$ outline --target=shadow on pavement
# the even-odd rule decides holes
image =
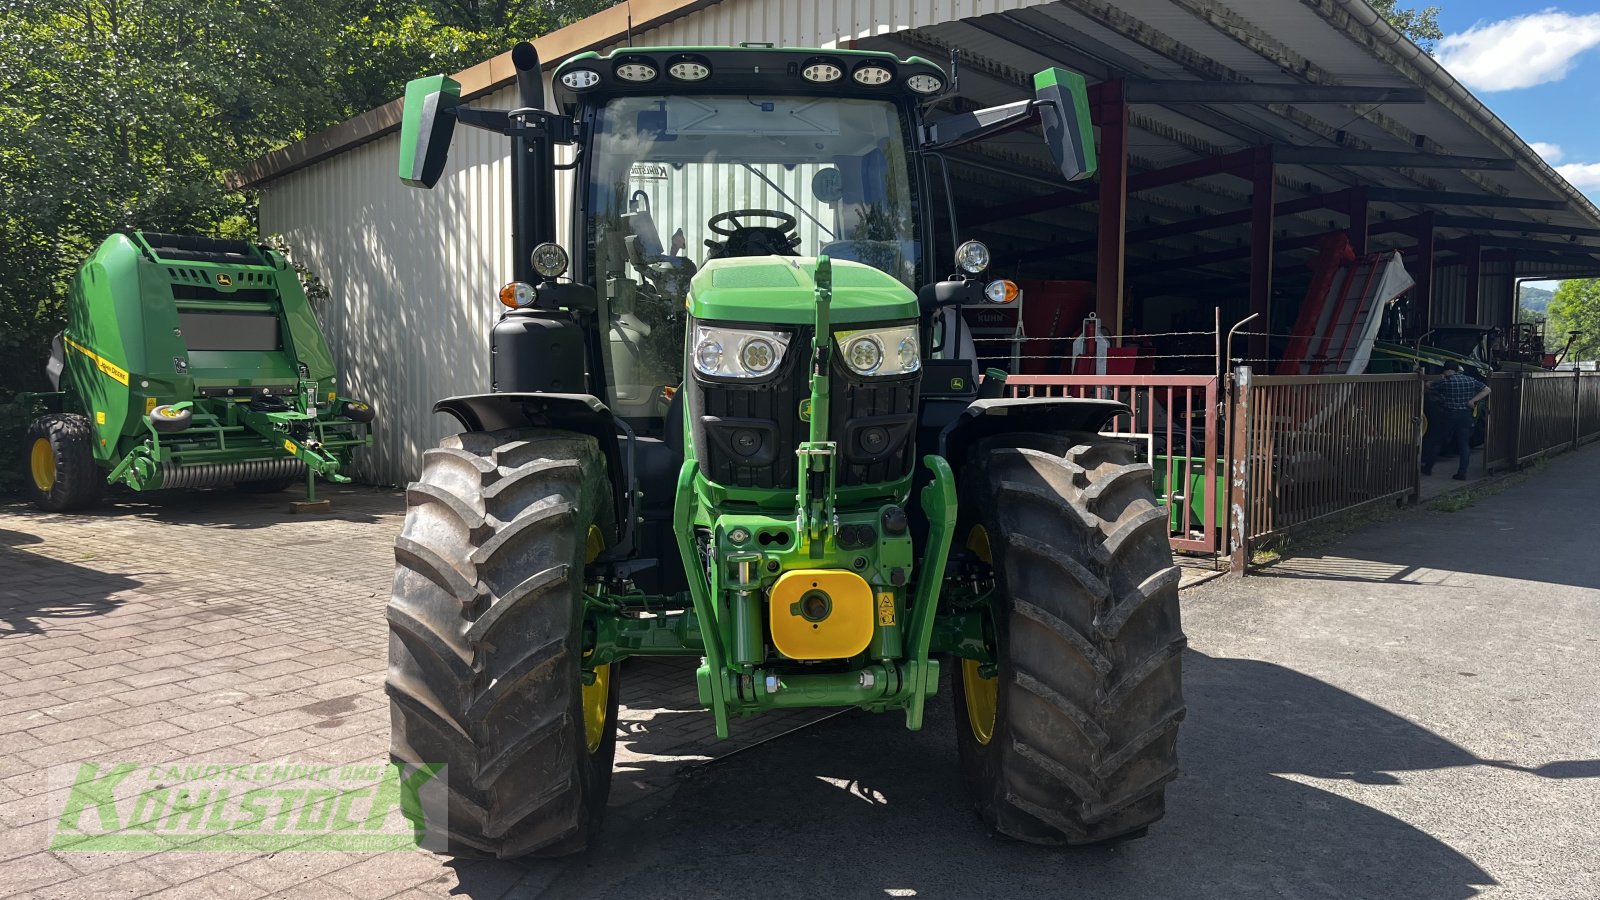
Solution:
[[[641,821],[612,821],[596,850],[568,865],[541,897],[731,896],[1042,896],[1243,898],[1280,897],[1469,898],[1496,880],[1442,840],[1391,814],[1302,781],[1309,777],[1375,786],[1364,794],[1386,802],[1385,786],[1402,785],[1406,772],[1484,765],[1501,767],[1346,691],[1277,664],[1191,653],[1186,658],[1186,688],[1190,713],[1181,740],[1184,774],[1168,790],[1168,815],[1144,839],[1111,846],[1062,850],[1022,845],[989,835],[973,812],[960,781],[946,684],[921,735],[905,732],[900,715],[841,717],[696,771],[659,812]],[[1592,777],[1600,761],[1545,765],[1527,777]],[[1414,786],[1406,796],[1396,787],[1390,809],[1416,801]]]
[[[122,603],[112,595],[139,587],[142,582],[123,575],[106,573],[18,549],[20,545],[41,543],[38,537],[8,530],[0,530],[0,639],[18,635],[43,635],[49,625],[59,625],[66,621],[105,614]]]
[[[137,492],[125,489],[111,489],[102,503],[94,508],[65,514],[43,512],[26,503],[11,503],[0,506],[0,511],[56,524],[67,521],[99,523],[121,519],[135,519],[179,526],[237,529],[256,529],[296,521],[312,522],[330,520],[366,524],[381,522],[382,517],[404,515],[405,508],[404,491],[368,487],[319,484],[315,496],[332,501],[331,512],[292,516],[288,504],[305,496],[301,486],[270,494],[249,494],[226,488]]]

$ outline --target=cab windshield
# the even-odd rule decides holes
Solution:
[[[616,97],[596,111],[586,190],[590,274],[604,299],[612,325],[608,365],[611,402],[633,416],[660,416],[660,395],[682,379],[683,317],[690,278],[710,260],[735,256],[828,256],[872,265],[914,288],[920,253],[904,118],[897,104],[881,100],[743,95]]]

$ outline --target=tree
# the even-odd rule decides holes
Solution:
[[[1437,41],[1443,37],[1443,33],[1438,24],[1437,18],[1441,10],[1437,5],[1420,8],[1402,8],[1397,6],[1398,0],[1369,0],[1374,9],[1403,34],[1419,46],[1431,52]]]
[[[61,328],[66,284],[83,257],[112,230],[131,228],[255,238],[255,197],[228,189],[225,176],[263,154],[400,96],[405,81],[422,73],[463,69],[509,47],[516,38],[537,36],[610,5],[613,0],[274,0],[268,3],[202,0],[9,0],[0,11],[0,182],[0,402],[8,391],[41,388],[41,365],[50,334]]]
[[[1556,351],[1566,344],[1569,334],[1574,331],[1583,332],[1573,344],[1567,360],[1600,360],[1600,279],[1569,279],[1561,283],[1548,307],[1550,316],[1546,332],[1547,345]]]

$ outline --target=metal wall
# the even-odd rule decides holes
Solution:
[[[260,233],[284,235],[296,258],[317,272],[333,293],[322,318],[349,394],[371,400],[378,414],[373,447],[357,455],[359,475],[372,482],[404,484],[417,474],[421,452],[455,429],[449,417],[430,413],[437,398],[487,389],[487,334],[500,308],[493,296],[510,272],[507,141],[498,135],[463,127],[457,131],[447,170],[434,191],[408,189],[396,178],[397,135],[392,134],[266,184],[261,188]],[[1041,0],[730,0],[633,37],[639,46],[732,44],[744,41],[769,41],[788,46],[836,46],[854,39],[1040,4]],[[558,227],[567,239],[569,177],[562,175]],[[507,88],[475,103],[483,106],[512,108],[513,90]]]
[[[1467,266],[1463,263],[1435,267],[1433,287],[1433,323],[1439,325],[1465,324],[1470,322],[1481,325],[1506,327],[1515,284],[1511,274],[1511,263],[1502,261],[1486,261],[1480,264],[1478,306],[1475,317],[1468,315],[1467,288],[1468,283]]]

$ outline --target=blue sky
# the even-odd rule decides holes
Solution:
[[[1401,6],[1440,5],[1439,23],[1446,36],[1434,53],[1447,68],[1575,184],[1594,198],[1600,198],[1600,69],[1600,0],[1563,0],[1551,4],[1484,0],[1402,0]]]
[[[1519,0],[1495,2],[1491,0],[1402,0],[1401,6],[1439,5],[1439,23],[1446,36],[1434,51],[1440,61],[1579,189],[1600,202],[1600,0],[1564,0],[1549,4]],[[1551,290],[1560,282],[1540,282],[1536,286]]]

